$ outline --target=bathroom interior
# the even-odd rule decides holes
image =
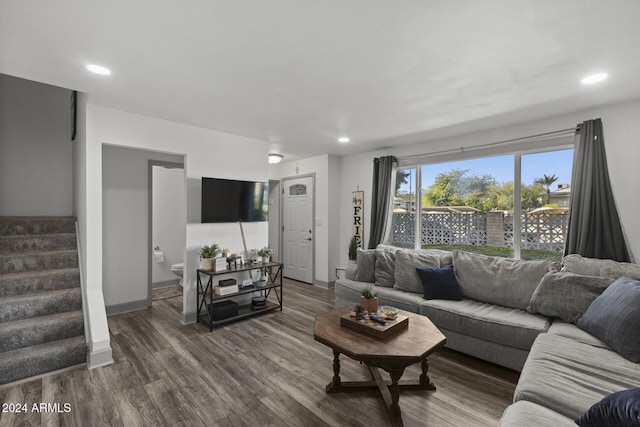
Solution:
[[[182,166],[164,165],[152,165],[152,238],[151,242],[153,247],[151,274],[152,288],[157,288],[182,284],[183,266],[183,258],[186,236],[185,219],[185,208],[184,203],[185,197],[184,170]]]

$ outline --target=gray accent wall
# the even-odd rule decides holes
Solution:
[[[70,139],[71,135],[71,125],[70,90],[0,74],[0,216],[70,216],[73,212],[73,143]]]
[[[105,305],[109,314],[140,308],[140,302],[149,298],[149,279],[148,262],[151,255],[148,248],[149,230],[149,160],[177,163],[183,163],[184,156],[115,146],[103,145],[102,152],[103,191],[102,196],[103,212],[102,249],[103,257],[102,280]]]

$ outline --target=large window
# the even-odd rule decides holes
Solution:
[[[465,250],[499,256],[528,259],[561,258],[566,234],[573,153],[573,148],[531,153],[517,153],[405,167],[397,171],[391,237],[391,243],[397,246]]]

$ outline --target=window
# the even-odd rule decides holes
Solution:
[[[514,153],[428,164],[397,170],[391,237],[391,244],[403,247],[437,248],[451,250],[458,249],[492,255],[526,259],[561,258],[566,234],[573,153],[573,149],[551,149],[546,151],[527,153]]]

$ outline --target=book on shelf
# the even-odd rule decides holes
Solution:
[[[237,293],[239,290],[237,283],[236,285],[233,285],[221,287],[219,286],[215,287],[215,294],[218,295],[222,296],[234,293]]]

